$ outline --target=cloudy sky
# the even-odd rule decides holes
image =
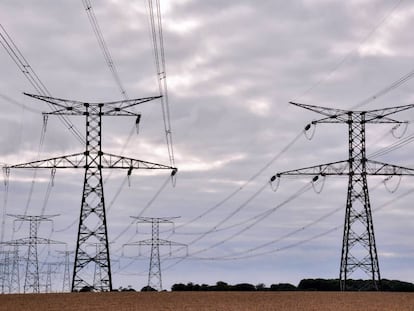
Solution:
[[[175,217],[176,229],[172,234],[170,225],[161,226],[160,238],[189,245],[187,259],[178,261],[186,252],[161,248],[164,289],[178,282],[214,283],[220,280],[233,284],[243,282],[271,284],[285,282],[296,284],[302,279],[315,277],[338,278],[347,187],[347,177],[332,177],[317,185],[318,195],[313,189],[300,193],[312,178],[282,178],[276,192],[266,183],[276,172],[347,159],[347,125],[319,124],[311,141],[302,132],[307,123],[319,118],[318,114],[290,105],[289,101],[335,108],[348,109],[364,103],[359,109],[372,109],[413,104],[414,82],[409,80],[381,96],[373,97],[413,70],[414,45],[412,37],[414,6],[410,1],[361,0],[233,1],[170,0],[161,2],[169,100],[176,166],[179,170],[174,188],[167,172],[134,171],[128,184],[125,171],[105,171],[105,187],[114,287],[131,285],[138,289],[146,285],[149,248],[142,247],[139,259],[138,249],[121,245],[150,238],[150,227],[132,225],[130,216]],[[122,95],[105,61],[81,1],[7,1],[0,2],[0,22],[50,93],[56,97],[95,102],[121,100]],[[53,115],[48,120],[44,142],[38,155],[43,124],[42,111],[48,111],[48,106],[21,93],[35,91],[5,50],[0,49],[1,163],[13,164],[79,152],[85,149]],[[52,225],[42,224],[39,235],[66,243],[69,251],[75,247],[83,180],[83,170],[58,170],[49,199],[45,201],[50,181],[50,171],[39,169],[31,192],[34,171],[28,170],[11,170],[8,194],[2,186],[4,240],[28,236],[28,224],[21,225],[5,214],[59,214]],[[94,12],[122,83],[130,98],[159,95],[146,1],[93,1]],[[414,247],[412,243],[414,216],[412,188],[414,181],[409,177],[390,179],[384,188],[383,177],[368,178],[382,278],[414,282]],[[122,151],[135,119],[106,117],[103,126],[103,149],[107,152],[169,165],[160,102],[154,101],[138,106],[142,116],[140,130]],[[413,134],[412,125],[392,130],[392,125],[374,125],[367,126],[367,154],[372,154]],[[374,159],[414,168],[412,143]],[[56,262],[54,251],[63,247],[42,248],[42,258]],[[395,115],[398,120],[414,121],[414,110]],[[83,132],[83,117],[74,117],[70,120]]]

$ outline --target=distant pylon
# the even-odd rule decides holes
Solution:
[[[46,265],[46,272],[41,272],[46,274],[45,289],[45,293],[51,293],[53,292],[52,281],[52,276],[53,274],[57,274],[58,272],[57,270],[60,265],[61,267],[61,262],[46,262],[48,263],[44,263],[43,266]]]
[[[10,251],[0,251],[0,255],[2,255],[2,259],[0,263],[1,283],[1,292],[2,294],[6,293],[10,293],[11,289],[10,276],[10,264],[11,266],[10,257]]]
[[[4,250],[0,252],[3,256],[2,262],[0,263],[1,267],[1,289],[2,293],[20,293],[20,287],[19,264],[19,260],[18,247],[15,245],[13,250]]]
[[[62,292],[69,292],[71,291],[70,274],[70,254],[71,254],[75,253],[72,251],[58,251],[56,252],[64,255],[64,270],[63,281]]]
[[[22,246],[28,246],[28,251],[26,261],[26,271],[24,287],[24,291],[25,293],[29,292],[40,293],[39,278],[38,246],[38,245],[45,244],[65,244],[65,243],[43,238],[38,238],[38,229],[41,221],[53,221],[49,218],[51,218],[59,215],[28,216],[26,215],[8,215],[16,218],[15,222],[18,221],[25,221],[29,222],[30,231],[29,232],[29,237],[19,239],[6,242],[2,243],[7,245]]]
[[[124,246],[128,245],[143,246],[151,246],[151,251],[149,268],[148,277],[148,287],[161,291],[162,289],[161,265],[160,256],[160,246],[170,246],[170,254],[171,252],[171,246],[182,246],[187,248],[186,244],[165,240],[159,238],[159,225],[162,223],[168,223],[173,224],[172,220],[179,217],[165,217],[161,218],[141,217],[131,217],[137,219],[137,223],[150,223],[152,226],[152,238],[150,239],[124,244]]]
[[[10,280],[10,293],[20,293],[20,259],[17,245],[14,246],[13,254],[12,265]]]
[[[414,104],[367,111],[354,111],[329,108],[295,103],[290,103],[302,108],[322,114],[324,118],[314,121],[305,128],[306,131],[313,125],[320,123],[348,124],[348,144],[349,148],[347,160],[317,165],[278,173],[271,178],[272,183],[277,178],[283,175],[309,175],[315,178],[329,176],[348,175],[348,186],[340,270],[340,287],[342,291],[348,290],[347,281],[350,275],[357,270],[362,270],[372,279],[372,287],[368,289],[381,290],[381,281],[379,265],[368,188],[367,175],[375,176],[414,175],[414,169],[388,164],[368,159],[366,153],[366,147],[365,130],[366,124],[375,123],[400,124],[404,122],[388,118],[392,114],[414,108]]]

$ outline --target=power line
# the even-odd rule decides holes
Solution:
[[[333,227],[316,235],[278,248],[257,253],[253,254],[248,254],[260,248],[267,246],[271,244],[277,243],[285,239],[310,227],[324,219],[336,213],[342,209],[341,207],[334,210],[298,229],[292,231],[284,235],[279,238],[269,242],[247,250],[242,252],[235,253],[224,256],[218,257],[208,257],[196,258],[194,259],[209,260],[239,260],[257,257],[274,253],[289,249],[306,243],[327,235],[341,228],[341,225]],[[393,199],[383,204],[378,207],[373,209],[374,213],[375,212],[379,211],[388,206],[394,203],[404,197],[412,193],[414,193],[414,189],[411,189]],[[239,255],[244,254],[246,255]]]
[[[98,43],[105,59],[107,65],[124,99],[129,100],[129,97],[123,85],[119,76],[118,71],[112,57],[104,38],[102,32],[100,28],[90,0],[82,0],[84,7]]]
[[[262,167],[257,171],[246,181],[238,188],[236,189],[216,204],[209,208],[205,211],[199,215],[184,223],[176,226],[176,229],[179,229],[185,226],[187,226],[199,220],[212,212],[224,204],[245,188],[247,186],[258,177],[286,152],[297,142],[302,135],[303,131],[302,131],[297,135]]]
[[[39,95],[48,96],[52,96],[48,90],[27,60],[23,55],[20,50],[14,42],[9,34],[0,23],[0,43],[6,51],[18,68],[23,74]],[[62,121],[62,122],[71,132],[79,142],[83,144],[84,140],[81,133],[67,117],[62,116],[58,118]],[[49,105],[50,108],[55,109],[52,105]]]
[[[162,24],[162,18],[160,4],[159,0],[155,0],[155,9],[154,7],[153,0],[148,0],[148,5],[150,24],[150,30],[152,38],[152,44],[156,69],[156,73],[160,95],[162,96],[160,100],[161,104],[164,125],[165,137],[171,166],[175,167],[175,163],[170,115],[169,100],[167,82],[167,78],[164,43]]]
[[[357,52],[362,45],[364,43],[393,15],[396,10],[404,0],[397,0],[393,7],[388,11],[380,21],[376,24],[374,26],[358,43],[356,47],[351,50],[337,63],[333,67],[328,73],[328,74],[320,79],[303,92],[297,97],[292,101],[297,101],[320,85],[328,80],[332,75],[335,72],[356,52]]]

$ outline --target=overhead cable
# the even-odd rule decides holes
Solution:
[[[21,52],[3,26],[0,23],[0,43],[6,51],[18,68],[23,74],[39,95],[52,96],[48,90]],[[74,136],[78,141],[84,144],[84,140],[83,136],[70,120],[65,116],[59,116],[59,118],[65,126]],[[49,104],[49,106],[53,111],[57,109],[53,105]]]
[[[175,162],[173,144],[172,131],[171,127],[169,101],[167,82],[167,76],[165,56],[164,40],[163,36],[162,19],[160,4],[160,0],[155,0],[155,8],[152,0],[148,0],[149,19],[153,50],[156,69],[156,73],[160,95],[163,95],[160,99],[162,111],[164,125],[165,137],[171,166],[175,168]]]
[[[216,204],[211,207],[199,215],[182,224],[176,226],[176,230],[189,225],[199,220],[212,212],[224,204],[232,198],[258,177],[286,152],[302,137],[302,131],[301,131],[283,148],[274,156],[262,167],[257,171],[246,181],[238,188],[236,189]]]

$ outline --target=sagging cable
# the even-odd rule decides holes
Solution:
[[[276,192],[278,190],[280,183],[280,175],[277,174],[277,175],[272,176],[269,182],[271,188],[273,192]]]
[[[316,192],[314,193],[320,194],[322,191],[324,187],[326,176],[327,175],[317,175],[315,176],[314,176],[311,183],[314,191]],[[319,177],[320,176],[322,176],[322,181],[319,181],[318,183]],[[316,187],[317,184],[320,184],[319,188]]]
[[[316,123],[317,122],[313,121],[312,122],[306,125],[303,131],[303,132],[305,136],[308,140],[312,140],[315,134],[316,128]]]
[[[408,127],[409,122],[408,121],[404,121],[404,122],[396,124],[396,125],[392,127],[391,132],[394,138],[399,139],[403,137],[406,134]],[[398,130],[401,126],[402,125],[403,125],[403,129],[402,129],[400,134],[397,133],[397,128]]]
[[[383,181],[384,185],[388,192],[393,193],[395,193],[398,189],[400,185],[402,177],[402,175],[394,175],[386,177]],[[399,177],[398,180],[393,188],[391,190],[390,188],[388,184],[388,183],[394,176],[398,176]]]

